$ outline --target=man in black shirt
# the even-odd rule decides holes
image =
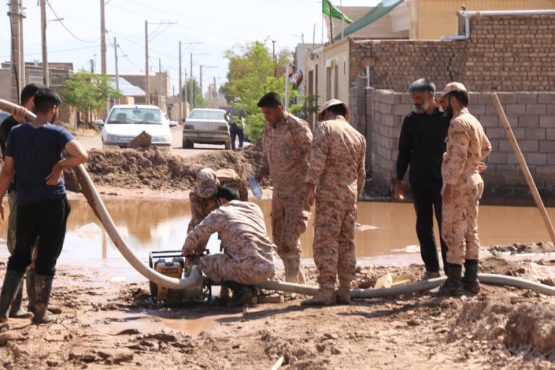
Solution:
[[[440,233],[440,240],[443,263],[445,272],[447,266],[446,259],[447,247],[441,236],[442,210],[442,201],[441,192],[442,186],[441,167],[443,155],[446,149],[445,141],[447,136],[449,125],[449,119],[437,108],[434,96],[435,84],[425,79],[420,79],[411,84],[409,89],[414,107],[413,112],[404,118],[399,143],[399,150],[396,169],[395,197],[400,200],[404,199],[405,188],[403,183],[403,179],[409,166],[409,181],[412,191],[417,220],[416,225],[416,230],[420,245],[422,258],[426,268],[424,279],[439,277],[439,260],[433,226],[434,210]]]
[[[8,249],[11,255],[15,249],[16,240],[17,208],[16,203],[17,195],[15,189],[15,179],[10,186],[8,194],[8,200],[10,212],[8,221],[7,244]],[[5,153],[7,140],[12,128],[20,124],[20,123],[12,114],[0,123],[0,147],[2,152],[2,156],[5,160]],[[34,111],[34,95],[40,88],[34,84],[27,84],[21,92],[21,105],[31,111]],[[12,303],[9,315],[15,318],[23,318],[30,317],[33,315],[22,308],[22,287],[16,295],[15,299]],[[34,268],[32,265],[28,270],[26,276],[27,294],[29,298],[29,307],[32,311],[33,302]]]

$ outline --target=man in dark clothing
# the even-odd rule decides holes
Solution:
[[[405,192],[403,179],[409,166],[409,181],[412,191],[417,220],[416,225],[416,230],[420,245],[422,258],[426,268],[424,279],[439,277],[439,265],[437,247],[433,227],[433,221],[434,211],[439,228],[441,229],[442,211],[442,201],[441,192],[442,186],[441,167],[443,155],[446,149],[445,141],[449,126],[449,120],[437,107],[434,97],[435,87],[433,83],[424,79],[419,79],[412,84],[409,89],[414,106],[414,110],[404,119],[399,142],[399,150],[396,169],[395,198],[402,200]],[[447,267],[446,259],[447,247],[444,241],[440,238],[442,256],[445,272]]]
[[[47,311],[57,260],[61,252],[65,236],[66,223],[70,208],[63,179],[63,170],[73,168],[86,161],[87,153],[68,131],[63,128],[49,123],[55,121],[61,99],[49,89],[40,89],[34,96],[35,111],[38,116],[34,121],[14,127],[9,134],[5,154],[5,161],[0,174],[0,199],[3,198],[10,185],[15,174],[17,174],[17,220],[16,247],[9,259],[0,298],[0,329],[7,326],[7,312],[21,286],[26,269],[31,263],[35,240],[39,239],[35,264],[33,321],[38,324],[50,322],[56,318],[48,316]],[[4,219],[4,209],[0,204],[0,214]],[[22,115],[19,109],[14,116]]]
[[[10,212],[8,220],[7,245],[9,253],[12,254],[15,248],[16,240],[16,232],[17,210],[16,202],[17,196],[15,179],[10,186],[8,194],[8,200]],[[9,135],[12,128],[24,122],[19,122],[12,114],[0,124],[0,146],[2,153],[2,157],[5,158],[6,143]],[[34,111],[34,95],[40,88],[34,84],[28,84],[22,89],[20,98],[22,106],[31,111]],[[17,318],[27,318],[32,317],[31,313],[22,308],[23,288],[21,288],[17,294],[11,306],[9,317]],[[32,310],[33,294],[31,293],[33,289],[34,267],[32,264],[26,274],[26,278],[27,294],[29,298],[29,309]]]
[[[234,101],[235,104],[230,107],[226,112],[224,118],[229,123],[230,129],[231,149],[234,150],[236,149],[236,138],[239,137],[239,148],[242,149],[244,141],[244,131],[245,121],[247,116],[245,111],[241,108],[236,105],[241,102],[241,98],[236,97]]]

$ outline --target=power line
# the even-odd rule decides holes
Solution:
[[[57,19],[59,19],[59,22],[62,26],[72,37],[81,42],[88,43],[92,43],[97,41],[99,39],[89,41],[87,40],[82,39],[77,36],[68,28],[55,11],[52,6],[48,0],[46,0],[46,2],[48,6]]]

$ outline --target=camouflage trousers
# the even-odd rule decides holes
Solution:
[[[216,283],[220,283],[224,281],[233,281],[247,285],[254,285],[265,281],[274,276],[274,266],[273,261],[266,259],[261,256],[250,256],[243,259],[235,259],[229,255],[224,253],[209,255],[205,256],[200,259],[200,265],[203,272],[209,279]]]
[[[466,179],[463,184],[455,187],[453,193],[453,200],[447,204],[443,203],[442,235],[447,245],[447,263],[463,265],[466,260],[478,260],[480,245],[478,233],[478,216],[479,202],[483,193],[484,185],[482,178],[479,174],[473,174]]]
[[[313,250],[314,260],[319,273],[318,282],[322,289],[334,289],[338,277],[340,283],[349,283],[354,279],[356,268],[356,262],[354,238],[355,238],[355,224],[357,212],[357,208],[356,204],[349,207],[335,202],[327,202],[316,200],[316,208],[314,230],[314,239]]]
[[[300,256],[301,252],[299,237],[306,231],[309,216],[309,212],[304,211],[303,206],[303,199],[286,199],[278,197],[273,197],[272,202],[272,210],[271,214],[272,226],[272,238],[278,249],[277,253],[282,258],[293,256]]]

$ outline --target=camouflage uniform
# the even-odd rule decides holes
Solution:
[[[366,142],[363,136],[359,133],[341,115],[333,120],[320,122],[315,132],[314,142],[312,146],[310,167],[305,182],[316,186],[316,200],[315,231],[313,251],[315,263],[319,272],[318,283],[323,290],[334,290],[337,276],[341,285],[350,287],[350,283],[354,277],[356,265],[354,237],[354,229],[357,212],[357,198],[362,194],[365,178],[365,164]]]
[[[191,220],[188,226],[187,233],[191,232],[207,215],[218,207],[217,200],[214,196],[203,198],[194,191],[190,192],[191,216]],[[222,169],[215,172],[217,178],[220,186],[223,186],[236,189],[240,196],[241,201],[248,201],[248,191],[245,183],[233,169]]]
[[[304,194],[304,177],[308,169],[310,149],[312,141],[312,134],[307,122],[285,112],[284,117],[274,125],[267,123],[262,141],[264,157],[264,165],[258,176],[270,175],[273,183],[272,212],[272,238],[278,249],[278,253],[281,258],[294,257],[300,257],[301,252],[299,238],[302,233],[306,230],[309,214],[303,210]]]
[[[443,157],[442,172],[443,183],[453,186],[453,200],[443,206],[442,235],[448,247],[447,258],[448,263],[460,265],[464,264],[465,260],[479,260],[478,213],[479,201],[482,195],[484,186],[483,181],[479,173],[485,159],[491,151],[491,145],[480,123],[474,116],[470,114],[467,108],[463,108],[458,116],[453,117],[448,133],[447,142],[447,150]]]
[[[202,270],[208,278],[217,283],[225,281],[233,281],[247,285],[252,285],[260,283],[274,276],[274,264],[275,246],[268,238],[262,211],[256,204],[249,202],[231,201],[210,213],[187,237],[183,250],[184,255],[201,255],[211,234],[218,232],[224,246],[224,253],[205,256],[200,258],[200,265]]]

